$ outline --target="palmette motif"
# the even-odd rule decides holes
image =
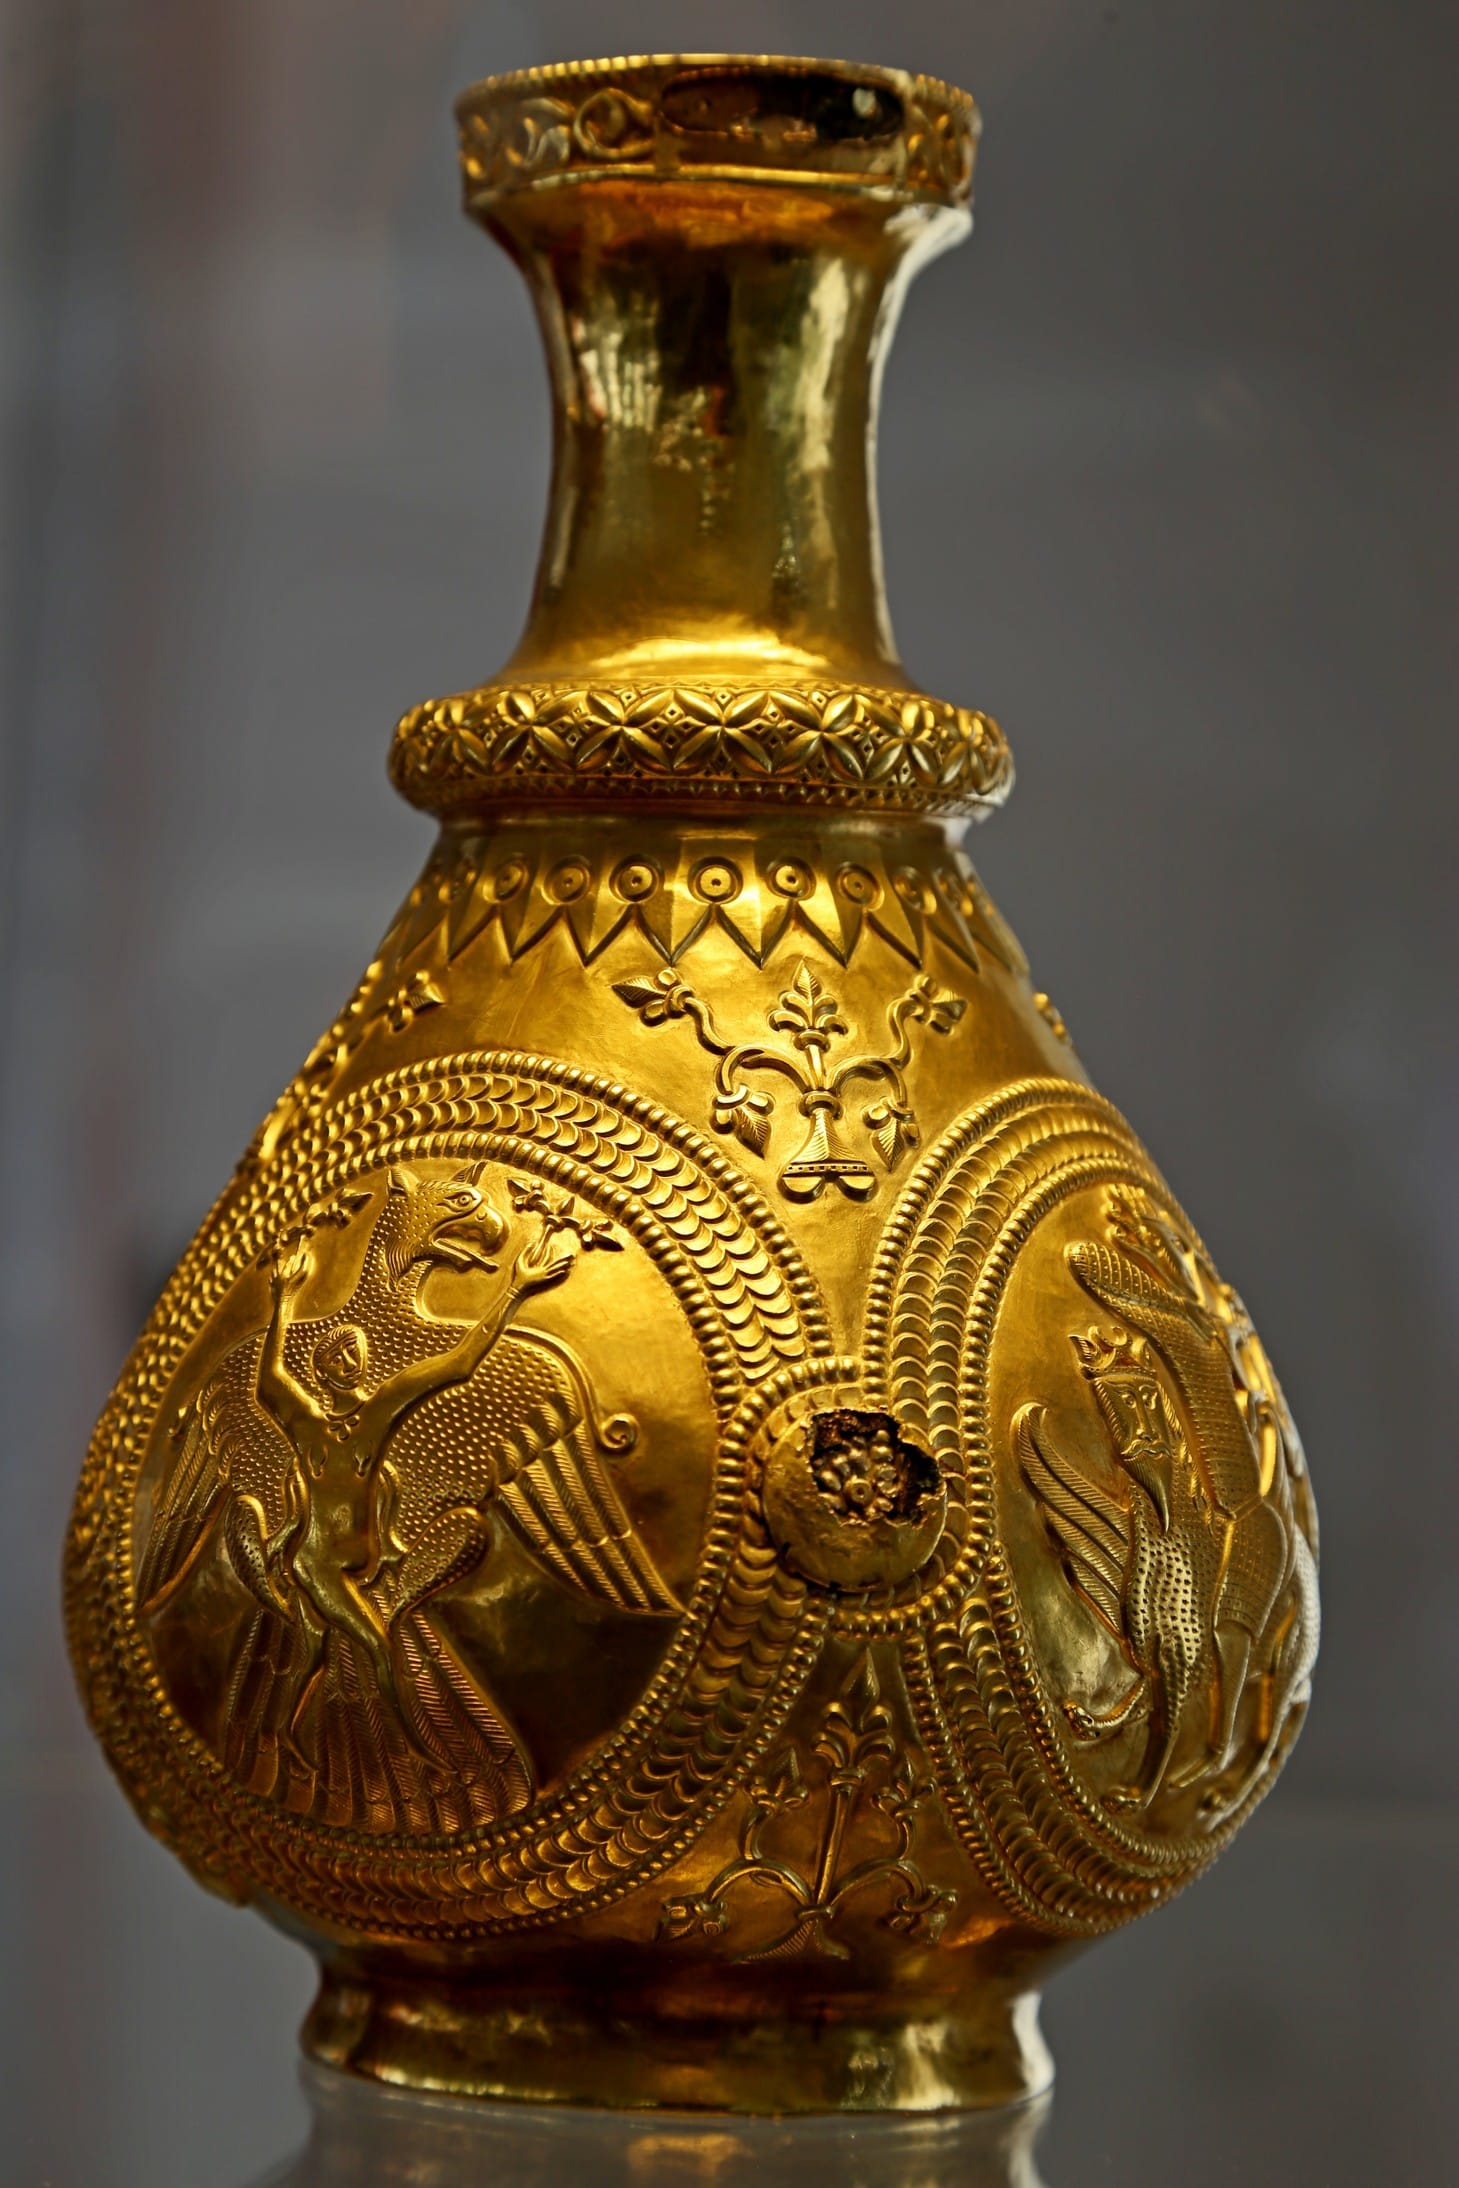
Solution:
[[[778,1818],[805,1806],[816,1796],[796,1746],[784,1748],[750,1781],[736,1859],[715,1875],[702,1895],[665,1902],[660,1927],[669,1937],[725,1932],[736,1887],[749,1884],[782,1900],[781,1927],[770,1940],[736,1956],[743,1963],[813,1953],[844,1960],[851,1954],[833,1935],[837,1918],[851,1897],[875,1889],[886,1904],[879,1920],[891,1930],[936,1941],[956,1900],[955,1893],[928,1886],[913,1858],[916,1812],[931,1791],[913,1756],[900,1742],[869,1654],[864,1654],[822,1716],[814,1741],[814,1760],[819,1763],[821,1820],[814,1860],[805,1874],[767,1849],[767,1835]],[[843,1858],[846,1843],[867,1804],[885,1823],[881,1849],[852,1864]]]
[[[985,813],[1012,781],[1007,746],[990,718],[910,691],[885,622],[864,471],[891,282],[963,222],[973,145],[970,103],[925,80],[823,64],[656,60],[534,72],[469,93],[461,112],[468,203],[523,263],[541,306],[558,397],[557,474],[537,597],[522,648],[497,681],[406,715],[391,758],[397,786],[444,821],[437,845],[353,993],[272,1107],[157,1305],[93,1438],[66,1550],[70,1643],[89,1713],[137,1809],[207,1883],[312,1940],[326,1972],[305,2039],[318,2056],[387,2078],[497,2096],[797,2111],[1002,2101],[1047,2078],[1031,1997],[1040,1956],[1139,1916],[1200,1873],[1269,1787],[1304,1719],[1317,1640],[1316,1525],[1301,1444],[1253,1325],[1123,1118],[1085,1083],[1065,1023],[939,816]]]
[[[629,783],[640,798],[707,799],[730,792],[742,799],[777,803],[808,794],[843,808],[976,816],[1002,803],[1012,787],[1013,764],[1004,734],[990,717],[912,693],[812,687],[785,689],[751,687],[487,688],[425,703],[398,724],[391,757],[392,777],[404,797],[438,813],[472,809],[483,781],[507,782],[538,799],[611,797]]]
[[[836,1002],[803,959],[792,982],[765,1017],[768,1029],[790,1035],[783,1046],[725,1039],[718,1031],[711,1006],[673,972],[660,972],[650,979],[616,983],[614,991],[649,1026],[685,1016],[692,1022],[701,1047],[716,1058],[713,1122],[717,1131],[730,1132],[758,1155],[766,1152],[775,1107],[770,1093],[752,1090],[751,1081],[768,1073],[789,1078],[808,1132],[801,1146],[779,1172],[779,1189],[788,1199],[814,1201],[831,1185],[850,1200],[865,1200],[875,1191],[876,1177],[868,1162],[845,1146],[839,1136],[850,1088],[859,1081],[881,1090],[860,1118],[883,1167],[893,1171],[920,1135],[903,1072],[911,1060],[910,1026],[922,1023],[945,1035],[958,1023],[966,1006],[962,999],[938,990],[930,979],[921,979],[887,1005],[887,1040],[881,1053],[830,1054],[849,1032]]]

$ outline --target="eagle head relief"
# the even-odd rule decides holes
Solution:
[[[428,1276],[439,1268],[496,1270],[499,1253],[509,1233],[509,1222],[487,1197],[484,1183],[489,1165],[479,1161],[441,1179],[424,1177],[399,1164],[390,1169],[385,1200],[372,1230],[367,1258],[376,1263],[387,1281],[397,1287],[409,1283],[416,1302]]]

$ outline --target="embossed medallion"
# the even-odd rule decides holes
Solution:
[[[1317,1634],[1312,1522],[1300,1449],[1270,1367],[1236,1295],[1225,1288],[1128,1127],[1106,1103],[1067,1082],[1016,1086],[954,1126],[907,1187],[879,1254],[868,1312],[866,1383],[927,1448],[946,1485],[949,1516],[936,1552],[914,1579],[839,1614],[845,1631],[906,1633],[909,1683],[935,1771],[970,1853],[1009,1903],[1059,1927],[1102,1929],[1202,1868],[1267,1784],[1300,1722]],[[1092,1305],[1119,1319],[1088,1322]],[[1089,1625],[1070,1622],[1071,1596]],[[1031,1373],[1046,1395],[1026,1398]]]
[[[1080,1740],[1103,1743],[1142,1729],[1144,1747],[1131,1778],[1103,1790],[1106,1808],[1150,1814],[1164,1792],[1198,1791],[1202,1816],[1215,1819],[1237,1806],[1264,1774],[1308,1699],[1319,1630],[1311,1505],[1296,1431],[1241,1302],[1156,1200],[1139,1191],[1108,1194],[1105,1226],[1111,1243],[1084,1241],[1067,1248],[1068,1265],[1093,1302],[1118,1320],[1070,1338],[1108,1431],[1114,1473],[1089,1472],[1058,1449],[1042,1406],[1027,1405],[1014,1422],[1020,1463],[1073,1587],[1119,1645],[1133,1678],[1124,1693],[1103,1709],[1066,1697],[1064,1710]]]
[[[222,1874],[282,1858],[275,1889],[288,1892],[293,1835],[321,1830],[321,1902],[378,1927],[391,1872],[416,1879],[388,1927],[426,1931],[462,1920],[452,1856],[431,1857],[419,1833],[530,1824],[529,1838],[476,1857],[470,1919],[486,1926],[596,1903],[640,1881],[605,1853],[651,1803],[663,1860],[676,1845],[676,1819],[721,1801],[774,1729],[805,1668],[808,1637],[822,1618],[770,1549],[743,1492],[742,1400],[827,1339],[817,1292],[778,1223],[712,1149],[646,1105],[555,1065],[469,1055],[365,1087],[320,1130],[292,1139],[286,1167],[225,1202],[176,1276],[138,1357],[121,1422],[104,1420],[82,1495],[97,1511],[121,1498],[116,1553],[94,1607],[117,1635],[96,1663],[154,1667],[115,1691],[203,1866]],[[591,1616],[553,1614],[560,1668],[547,1694],[511,1660],[552,1604],[582,1600]],[[677,1425],[697,1371],[709,1426],[695,1466]],[[310,1298],[310,1250],[323,1233],[341,1240],[328,1297]],[[626,1291],[610,1266],[631,1259],[655,1272],[663,1292]],[[625,1393],[626,1361],[683,1364]],[[378,1851],[329,1846],[331,1826],[364,1826]],[[637,1664],[646,1684],[603,1723],[613,1689]],[[287,1829],[260,1842],[251,1808],[286,1810]],[[573,1710],[612,1736],[583,1752]],[[655,1758],[671,1724],[679,1776]],[[607,1867],[581,1864],[596,1842]]]

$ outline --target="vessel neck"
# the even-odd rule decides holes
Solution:
[[[523,267],[544,333],[554,404],[552,477],[546,527],[529,620],[506,676],[656,679],[838,679],[891,687],[903,682],[884,594],[875,489],[876,418],[882,369],[908,282],[925,260],[966,231],[965,212],[781,184],[756,189],[711,182],[634,184],[603,179],[499,200],[486,223]]]

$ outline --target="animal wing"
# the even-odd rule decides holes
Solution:
[[[282,1524],[291,1454],[288,1443],[257,1402],[255,1391],[259,1340],[254,1337],[234,1347],[200,1391],[183,1405],[172,1433],[177,1452],[163,1482],[148,1532],[138,1575],[135,1600],[143,1616],[162,1607],[196,1564],[215,1521],[233,1497],[254,1500],[269,1532]],[[239,1573],[255,1594],[249,1574]]]
[[[396,1613],[462,1576],[485,1547],[484,1517],[494,1502],[539,1562],[566,1585],[625,1611],[663,1615],[682,1609],[640,1538],[605,1464],[606,1439],[581,1370],[565,1346],[529,1331],[505,1336],[467,1384],[422,1407],[391,1444],[391,1464],[401,1483],[394,1532],[404,1550]],[[453,1455],[470,1453],[464,1466]]]
[[[1046,1409],[1039,1405],[1025,1405],[1013,1424],[1020,1469],[1039,1503],[1044,1523],[1061,1553],[1071,1581],[1118,1640],[1123,1635],[1123,1602],[1131,1527],[1126,1506],[1062,1454],[1045,1430]]]

